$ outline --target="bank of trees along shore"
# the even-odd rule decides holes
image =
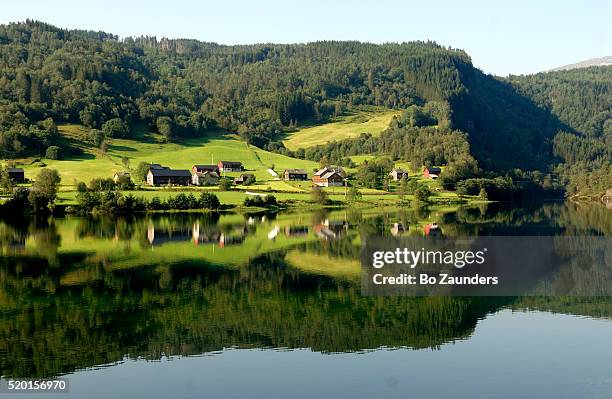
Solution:
[[[284,131],[304,123],[319,123],[365,105],[411,110],[410,122],[391,127],[391,136],[405,135],[414,149],[376,144],[378,150],[415,161],[424,163],[461,155],[462,159],[448,162],[471,166],[474,158],[482,170],[501,174],[514,169],[548,171],[560,161],[564,162],[555,171],[572,190],[596,189],[609,183],[605,171],[609,170],[610,91],[612,67],[498,79],[474,68],[467,53],[428,42],[377,45],[354,42],[324,42],[290,45],[273,44],[226,46],[189,40],[171,40],[146,37],[120,39],[109,33],[61,29],[36,21],[0,26],[0,153],[3,159],[46,154],[49,147],[57,147],[50,154],[68,157],[80,152],[57,134],[56,123],[78,123],[91,128],[91,142],[104,147],[106,138],[131,136],[135,124],[146,124],[172,141],[184,136],[205,135],[218,128],[239,132],[246,141],[265,149],[286,153],[282,140]],[[575,138],[555,136],[563,130]],[[579,178],[583,172],[600,178]],[[295,156],[309,156],[304,152],[296,152]],[[433,127],[431,114],[438,123]],[[419,126],[419,133],[409,131]]]

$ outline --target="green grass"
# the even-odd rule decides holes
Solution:
[[[25,168],[26,177],[33,179],[42,166],[57,169],[62,177],[62,186],[60,190],[58,203],[70,205],[76,203],[76,193],[73,186],[76,181],[88,182],[95,177],[110,177],[117,171],[125,170],[122,160],[127,157],[130,167],[134,168],[140,162],[153,162],[179,169],[189,169],[195,163],[215,163],[219,160],[237,160],[242,162],[246,170],[256,176],[257,183],[240,189],[252,191],[273,191],[278,200],[310,201],[311,182],[289,182],[277,180],[266,171],[272,166],[280,176],[285,168],[304,168],[309,174],[320,165],[314,162],[297,159],[265,151],[253,146],[249,146],[236,135],[228,133],[214,133],[201,138],[186,139],[173,143],[164,143],[159,135],[151,133],[142,127],[136,130],[134,140],[111,139],[106,153],[87,144],[86,139],[87,129],[78,125],[63,125],[59,127],[63,140],[82,150],[82,155],[68,159],[58,160],[41,160],[25,159],[17,163]],[[378,190],[364,188],[359,190],[363,195],[362,202],[375,203],[382,205],[390,204],[397,201],[397,183],[391,183],[391,194]],[[170,190],[164,187],[145,191],[134,191],[129,194],[149,199],[155,196],[165,198],[183,192],[193,192],[197,195],[202,189],[195,187],[185,187]],[[234,205],[242,204],[246,196],[245,191],[235,190],[220,193],[215,187],[205,189],[215,191],[223,204]],[[421,172],[411,173],[411,178],[416,178],[431,187],[437,198],[457,198],[456,194],[444,192],[438,182],[423,178]],[[331,187],[325,189],[332,200],[341,201],[345,199],[345,187]],[[351,157],[357,162],[362,162],[372,156],[365,155]],[[409,169],[407,163],[399,163],[395,166]],[[232,178],[240,173],[229,173]],[[384,114],[388,116],[394,112],[388,111]],[[346,125],[357,124],[354,120]]]
[[[363,133],[370,133],[374,135],[378,135],[388,127],[392,117],[400,113],[396,110],[391,110],[371,107],[366,110],[338,118],[329,123],[316,126],[302,128],[294,132],[288,134],[283,142],[286,147],[291,150],[325,144],[331,141],[357,137]]]
[[[125,170],[122,161],[123,156],[127,158],[131,168],[135,168],[139,162],[159,163],[176,169],[190,169],[193,164],[206,164],[223,160],[233,160],[242,162],[247,172],[254,174],[259,182],[272,181],[273,177],[265,170],[272,165],[279,175],[287,168],[303,168],[310,171],[319,165],[314,162],[297,159],[268,152],[247,144],[234,134],[224,133],[211,134],[201,138],[181,140],[175,143],[163,143],[158,135],[139,131],[141,141],[118,139],[111,139],[106,153],[83,143],[86,129],[77,125],[61,125],[59,129],[64,139],[77,144],[85,154],[74,158],[62,160],[42,160],[46,167],[57,169],[62,177],[62,185],[73,185],[75,180],[87,182],[95,177],[110,177],[117,171]],[[41,163],[34,163],[29,159],[20,161],[28,178],[34,178],[42,165]],[[240,173],[231,173],[227,176],[236,176]]]

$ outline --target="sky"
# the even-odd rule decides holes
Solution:
[[[101,30],[124,37],[146,35],[173,38],[189,38],[225,44],[262,43],[290,43],[323,40],[357,40],[377,43],[422,40],[433,40],[443,45],[465,50],[472,58],[474,65],[486,72],[502,76],[533,73],[591,58],[612,55],[612,0],[515,0],[511,1],[479,0],[429,0],[411,1],[389,0],[364,1],[356,0],[309,0],[297,2],[289,0],[161,1],[107,0],[103,1],[65,0],[10,0],[3,3],[0,9],[0,23],[22,21],[28,18],[39,20],[64,28]]]

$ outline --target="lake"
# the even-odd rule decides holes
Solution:
[[[360,295],[360,248],[364,237],[439,236],[611,236],[612,212],[602,205],[558,202],[416,210],[396,208],[247,214],[152,214],[140,217],[69,217],[44,220],[22,219],[0,221],[0,374],[4,377],[63,377],[69,380],[70,392],[56,397],[106,398],[111,397],[221,397],[368,398],[375,397],[530,398],[612,398],[612,300],[608,297],[369,297]]]

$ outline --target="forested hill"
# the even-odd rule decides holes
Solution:
[[[553,141],[553,156],[562,161],[555,169],[564,178],[569,194],[591,192],[600,193],[612,187],[612,66],[594,67],[536,74],[525,76],[511,76],[508,80],[524,95],[532,99],[542,108],[559,118],[562,124]]]
[[[51,145],[61,145],[53,124],[71,122],[103,130],[110,136],[128,136],[132,125],[144,122],[171,140],[179,136],[204,135],[210,130],[220,128],[237,131],[249,142],[267,149],[282,150],[282,132],[304,122],[321,122],[362,105],[374,105],[402,109],[431,102],[445,104],[445,114],[437,121],[449,128],[467,133],[471,151],[481,167],[492,170],[523,169],[545,169],[554,161],[552,139],[558,130],[572,130],[576,122],[563,118],[565,124],[556,118],[555,109],[532,101],[536,95],[505,80],[486,75],[474,67],[465,52],[428,42],[377,45],[357,42],[324,42],[288,45],[270,44],[227,46],[190,40],[158,40],[152,37],[119,39],[108,33],[60,29],[44,23],[30,21],[0,26],[0,155],[2,159],[42,153]]]

